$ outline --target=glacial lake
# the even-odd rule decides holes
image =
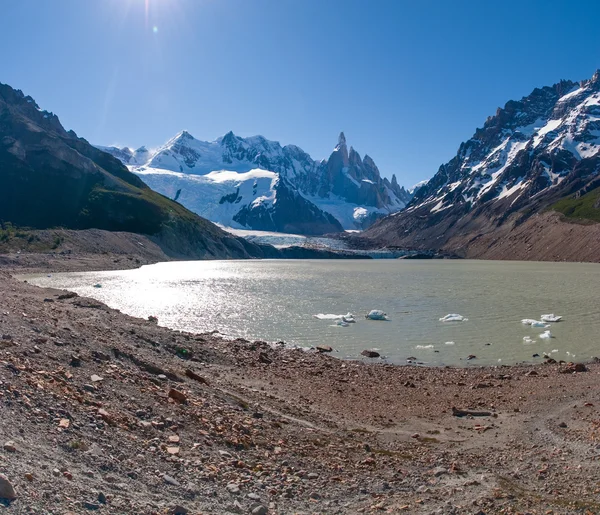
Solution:
[[[32,275],[26,278],[35,285],[72,290],[83,296],[93,297],[125,313],[139,317],[158,316],[159,324],[175,329],[196,332],[217,330],[228,337],[241,337],[304,347],[328,345],[334,348],[333,355],[340,358],[359,358],[363,349],[377,349],[388,362],[403,364],[410,356],[427,365],[450,365],[467,366],[542,361],[544,352],[558,360],[584,360],[600,355],[600,308],[598,301],[600,266],[595,264],[452,260],[247,260],[243,261],[204,261],[157,263],[136,270]],[[538,319],[547,312],[562,315],[562,321],[551,325],[552,339],[538,338],[544,330],[522,325],[521,318]],[[319,314],[345,314],[349,312],[355,314],[356,322],[345,327],[335,325],[335,321],[314,318]],[[381,309],[388,315],[389,321],[367,321],[364,315],[372,309]],[[440,318],[450,313],[458,313],[469,319],[462,322],[440,322]],[[475,355],[477,359],[467,360],[468,355]],[[528,335],[534,343],[523,341]]]

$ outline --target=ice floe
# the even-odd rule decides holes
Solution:
[[[380,310],[371,310],[366,316],[365,314],[365,318],[372,320],[387,320],[387,314]]]
[[[545,331],[538,336],[543,339],[548,339],[553,338],[553,336],[549,330],[547,330]]]
[[[354,317],[352,313],[348,313],[345,315],[331,314],[327,314],[319,313],[321,314],[313,315],[313,317],[322,320],[344,320],[344,318],[347,323],[355,322]]]
[[[543,322],[559,322],[562,318],[562,316],[558,316],[552,313],[553,314],[544,314],[540,317]]]
[[[455,314],[449,314],[439,319],[439,321],[444,322],[461,322],[466,321],[469,319],[459,314],[453,313]]]

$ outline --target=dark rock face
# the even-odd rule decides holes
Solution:
[[[295,233],[309,235],[319,235],[344,231],[341,224],[332,216],[322,211],[295,191],[291,185],[281,177],[276,187],[277,201],[274,205],[245,206],[234,216],[234,220],[243,225],[254,229],[287,233]]]
[[[510,101],[478,129],[470,140],[461,144],[456,157],[440,167],[436,175],[424,186],[419,189],[405,211],[377,223],[363,235],[368,240],[420,249],[438,249],[459,250],[467,247],[481,235],[490,234],[505,224],[519,225],[534,213],[539,213],[567,196],[584,194],[600,186],[600,132],[600,73],[596,72],[592,79],[578,83],[562,81],[550,87],[538,88],[519,101]]]
[[[94,147],[71,131],[66,132],[55,114],[40,110],[32,98],[4,84],[0,84],[0,221],[33,228],[63,227],[77,229],[95,228],[113,231],[124,231],[150,235],[160,243],[168,253],[191,257],[238,257],[263,256],[263,249],[233,237],[214,225],[148,188],[140,178],[131,172],[115,157]]]

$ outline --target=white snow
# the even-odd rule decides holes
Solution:
[[[215,222],[234,228],[245,228],[232,219],[245,205],[270,204],[276,202],[276,194],[275,187],[279,178],[277,173],[256,169],[241,173],[233,171],[216,171],[201,175],[194,175],[185,173],[147,167],[143,168],[129,167],[136,174],[149,186],[160,193],[170,198],[175,198],[177,191],[181,190],[178,201],[197,214]],[[237,191],[237,196],[233,202],[222,199],[228,196],[235,195]]]

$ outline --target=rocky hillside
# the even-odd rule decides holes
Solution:
[[[550,209],[561,212],[567,218],[600,221],[599,187],[600,153],[600,73],[596,72],[592,78],[578,83],[562,81],[552,86],[537,89],[519,101],[510,101],[475,132],[471,139],[461,144],[455,158],[440,167],[436,175],[418,191],[405,211],[378,222],[364,236],[367,241],[418,248],[451,250],[468,256],[470,247],[478,247],[478,254],[483,253],[477,241],[482,238],[494,245],[494,235],[501,227],[504,237],[534,215]]]
[[[176,198],[189,209],[213,221],[232,227],[306,234],[311,235],[365,228],[379,218],[402,209],[411,198],[411,194],[399,185],[394,175],[391,181],[381,177],[376,165],[368,155],[363,158],[352,148],[348,149],[343,132],[329,160],[316,161],[300,148],[293,145],[282,146],[261,136],[241,138],[231,132],[213,142],[199,141],[184,130],[155,151],[148,151],[144,146],[134,152],[127,148],[99,147],[117,157],[154,189],[172,198]]]
[[[170,255],[180,257],[262,257],[265,250],[222,231],[218,227],[150,189],[139,177],[132,173],[117,159],[91,145],[72,131],[67,132],[53,113],[42,111],[33,99],[7,85],[0,84],[0,222],[37,229],[60,227],[79,229],[97,228],[112,231],[123,231],[150,235]]]

